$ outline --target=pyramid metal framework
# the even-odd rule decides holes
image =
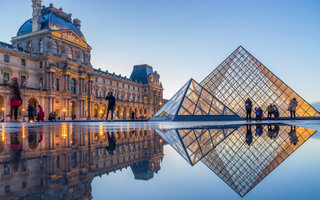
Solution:
[[[231,127],[231,126],[177,129],[163,130],[156,130],[157,133],[164,139],[188,162],[193,165],[201,161],[216,174],[236,192],[242,197],[246,194],[268,175],[317,131],[309,128],[272,124],[274,125],[263,126],[259,125]],[[252,134],[252,141],[248,144],[246,141],[249,129]],[[259,137],[257,129],[263,130]],[[296,141],[295,146],[293,141]]]
[[[314,134],[316,130],[301,127],[297,127],[293,134],[290,126],[280,126],[278,134],[275,138],[269,138],[269,133],[268,126],[264,127],[266,133],[259,137],[254,137],[250,146],[244,142],[246,139],[246,127],[241,127],[223,141],[212,151],[205,156],[201,161],[242,197],[252,189],[278,166],[299,147]],[[294,133],[297,137],[298,141],[296,145],[292,144],[292,136]],[[253,134],[256,129],[252,126]]]
[[[181,129],[159,130],[155,129],[157,133],[169,144],[186,160],[189,164],[194,165],[211,151],[222,141],[228,136],[234,132],[235,130],[239,128],[239,125],[235,125],[231,126],[219,127],[195,128]]]
[[[278,105],[280,117],[286,117],[290,116],[290,112],[288,110],[290,100],[295,97],[298,102],[296,113],[297,117],[319,117],[320,115],[314,108],[269,70],[246,50],[240,46],[199,84],[205,88],[232,110],[241,117],[245,117],[244,101],[249,97],[252,101],[254,106],[260,106],[265,111],[269,104],[274,104]]]
[[[155,114],[151,120],[162,120],[185,121],[203,121],[210,120],[214,121],[227,120],[240,120],[241,118],[237,115],[205,89],[202,86],[192,79],[190,79],[159,111]]]

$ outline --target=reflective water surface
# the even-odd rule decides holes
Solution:
[[[136,199],[272,199],[317,199],[320,193],[318,187],[320,160],[320,138],[314,129],[280,124],[262,124],[238,125],[234,124],[197,126],[188,124],[184,128],[182,124],[141,123],[97,123],[51,123],[19,124],[9,123],[0,125],[0,199]]]

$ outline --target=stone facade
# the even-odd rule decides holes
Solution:
[[[139,180],[149,180],[160,170],[160,166],[163,156],[163,141],[159,135],[153,131],[137,128],[121,130],[100,125],[88,127],[88,125],[56,124],[48,124],[42,125],[23,125],[14,129],[3,126],[0,135],[0,174],[1,178],[0,199],[50,199],[54,200],[65,199],[92,199],[91,190],[91,186],[92,180],[96,177],[111,173],[115,173],[124,169],[131,168],[135,178]],[[113,133],[116,139],[116,145],[112,154],[106,149],[110,144],[107,134]],[[18,140],[20,149],[19,152],[16,144]]]
[[[81,21],[78,19],[71,20],[71,14],[66,14],[61,8],[57,9],[51,4],[47,7],[41,5],[41,0],[33,0],[33,17],[25,22],[18,31],[18,35],[12,38],[12,44],[0,42],[0,102],[1,110],[0,117],[5,117],[5,120],[9,120],[9,108],[10,92],[8,87],[11,77],[18,77],[21,84],[21,89],[23,104],[19,112],[21,122],[27,114],[26,112],[28,101],[35,105],[41,105],[44,109],[46,117],[51,112],[55,111],[60,118],[68,120],[73,119],[102,119],[105,114],[107,103],[104,99],[108,91],[112,91],[117,99],[115,114],[115,118],[129,118],[132,110],[134,111],[137,118],[149,118],[162,106],[163,89],[159,79],[159,74],[148,65],[139,65],[134,68],[145,68],[145,72],[131,78],[93,68],[91,64],[91,49],[81,31]]]

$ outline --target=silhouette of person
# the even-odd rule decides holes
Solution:
[[[249,97],[245,102],[246,116],[246,120],[249,121],[250,120],[251,121],[252,106],[252,102]]]
[[[278,136],[279,132],[279,125],[277,124],[274,125],[273,133],[273,137],[274,139]]]
[[[257,124],[256,127],[256,134],[255,135],[259,137],[263,134],[263,128],[262,124]]]
[[[106,147],[107,150],[109,154],[113,155],[113,153],[116,147],[116,139],[113,132],[112,131],[111,136],[109,132],[107,132],[107,136],[109,145]]]
[[[273,137],[274,132],[272,127],[271,124],[268,124],[268,130],[267,134],[270,139],[274,138]]]
[[[291,126],[291,129],[289,133],[287,134],[289,135],[291,144],[296,145],[298,142],[299,141],[297,136],[296,133],[296,126]]]
[[[116,103],[115,97],[114,97],[112,92],[108,92],[108,94],[105,98],[105,100],[108,100],[108,106],[107,111],[106,120],[108,120],[109,112],[110,110],[111,112],[111,122],[113,119],[113,114],[115,109]]]
[[[249,147],[252,142],[252,129],[251,125],[248,125],[247,123],[246,128],[246,140],[245,141],[248,145]]]

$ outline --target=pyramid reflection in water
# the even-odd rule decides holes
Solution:
[[[261,106],[263,110],[266,110],[267,106],[274,103],[279,109],[280,117],[286,117],[290,116],[288,109],[290,100],[293,98],[297,98],[298,104],[296,114],[300,117],[318,117],[320,114],[309,104],[301,97],[269,70],[246,50],[240,46],[203,80],[200,84],[241,117],[245,117],[244,101],[249,97],[253,102],[254,106]]]
[[[158,112],[153,116],[152,120],[165,120],[182,121],[215,120],[237,120],[242,119],[232,111],[214,96],[195,81],[191,78]]]
[[[301,127],[271,124],[265,126],[259,125],[254,125],[242,126],[238,128],[230,127],[221,128],[211,127],[202,128],[184,129],[156,131],[170,144],[193,166],[199,160],[200,160],[241,196],[245,195],[261,181],[266,176],[316,132],[315,130]],[[179,149],[176,148],[178,143]]]

